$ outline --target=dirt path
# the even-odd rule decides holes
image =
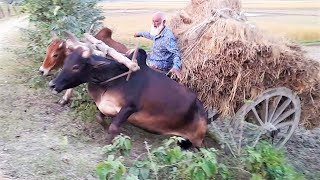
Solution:
[[[102,148],[105,144],[105,138],[104,133],[100,125],[96,122],[85,124],[81,120],[73,118],[68,107],[62,107],[56,103],[59,97],[55,96],[47,89],[36,90],[29,87],[24,72],[29,62],[17,58],[13,53],[7,51],[6,47],[12,47],[17,48],[22,46],[19,39],[19,31],[17,27],[26,27],[26,20],[23,18],[15,19],[14,18],[4,21],[0,21],[0,129],[0,180],[4,178],[13,179],[25,179],[30,180],[37,179],[97,179],[95,172],[95,168],[98,163],[106,157],[102,153]],[[134,142],[133,152],[130,158],[135,159],[144,149],[142,145],[145,140],[156,144],[164,138],[150,134],[129,125],[124,125],[122,132],[125,134],[130,135]],[[37,71],[33,67],[32,71]]]
[[[0,126],[0,174],[10,179],[94,179],[94,167],[101,157],[100,152],[100,145],[96,143],[89,138],[84,136],[79,136],[81,129],[68,113],[67,108],[63,108],[54,103],[57,97],[52,96],[49,91],[43,90],[36,90],[29,88],[21,71],[25,68],[23,64],[28,64],[25,62],[18,62],[23,60],[15,58],[17,57],[3,48],[9,45],[15,47],[19,47],[18,40],[19,35],[18,26],[25,26],[26,22],[23,18],[0,22],[0,65]]]

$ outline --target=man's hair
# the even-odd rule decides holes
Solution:
[[[160,11],[159,11],[155,13],[154,13],[153,17],[157,15],[160,16],[162,21],[167,20],[165,13],[164,13]]]

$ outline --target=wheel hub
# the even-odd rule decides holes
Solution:
[[[270,132],[274,131],[278,130],[277,129],[272,123],[268,122],[262,125],[262,127],[263,129]]]

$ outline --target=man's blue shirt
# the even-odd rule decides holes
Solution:
[[[177,40],[171,31],[166,27],[165,27],[161,33],[157,36],[153,36],[148,32],[144,32],[138,33],[138,35],[148,39],[153,40],[153,45],[151,54],[148,56],[147,61],[148,66],[156,66],[158,70],[159,69],[165,72],[168,72],[171,68],[180,69],[181,69],[181,61],[180,54],[179,50],[177,46]]]

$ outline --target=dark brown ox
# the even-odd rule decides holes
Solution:
[[[54,34],[52,34],[52,40],[48,47],[47,46],[46,56],[39,70],[42,74],[44,76],[45,76],[49,75],[52,70],[54,70],[58,69],[63,66],[66,57],[67,51],[69,51],[66,47],[66,43],[65,41],[60,39]],[[117,51],[124,54],[127,53],[128,49],[127,47],[120,43],[112,39],[112,32],[108,27],[107,29],[106,27],[101,30],[95,35],[95,38],[102,41],[109,46],[113,48]],[[65,94],[59,102],[62,105],[67,104],[70,99],[72,95],[72,89],[68,89]]]
[[[75,87],[83,83],[88,83],[88,91],[100,111],[101,115],[98,119],[100,123],[109,134],[108,139],[108,144],[119,132],[119,127],[126,121],[147,131],[158,134],[180,136],[186,139],[181,145],[184,146],[202,147],[208,123],[207,114],[202,104],[197,98],[196,94],[184,86],[164,75],[149,68],[146,64],[146,53],[143,49],[139,49],[137,55],[137,59],[140,70],[132,73],[130,79],[126,82],[126,76],[106,83],[106,80],[128,71],[127,67],[115,61],[92,55],[79,47],[68,56],[62,70],[56,78],[49,83],[49,86],[59,93],[66,89]],[[113,117],[112,122],[108,128],[103,119],[105,115]],[[132,59],[132,54],[127,58]]]

